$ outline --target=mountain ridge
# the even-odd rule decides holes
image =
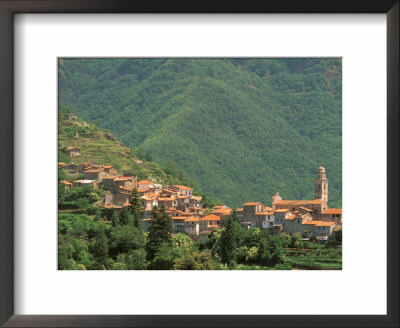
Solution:
[[[330,183],[330,207],[341,207],[341,60],[269,60],[201,59],[168,59],[70,60],[62,59],[59,66],[60,102],[69,105],[80,115],[111,131],[126,144],[135,149],[142,149],[164,167],[171,158],[187,176],[196,180],[201,190],[221,199],[230,206],[239,207],[244,201],[255,200],[268,204],[272,195],[278,191],[286,199],[304,199],[313,197],[314,181],[319,165],[325,166]]]

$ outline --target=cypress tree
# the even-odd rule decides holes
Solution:
[[[170,219],[169,215],[165,211],[164,205],[159,209],[155,206],[152,211],[152,218],[150,226],[148,230],[148,234],[146,246],[147,257],[146,257],[148,261],[152,261],[163,243],[171,244],[171,238],[172,228]]]
[[[135,188],[133,188],[130,199],[130,204],[131,204],[129,208],[131,213],[133,217],[133,222],[134,226],[140,230],[144,229],[143,228],[142,226],[143,210],[141,203],[140,196],[138,190]]]
[[[128,207],[124,206],[121,211],[120,216],[120,220],[121,224],[125,225],[129,225],[133,223],[133,218]]]
[[[98,230],[95,233],[94,240],[92,244],[91,245],[91,253],[92,253],[94,257],[94,261],[93,268],[94,269],[98,270],[105,269],[105,264],[108,254],[109,248],[108,243],[108,239],[106,236],[103,225],[100,225]]]
[[[117,211],[114,210],[112,216],[111,215],[112,226],[114,227],[120,224],[120,219],[118,214]]]
[[[221,245],[221,256],[222,262],[228,264],[236,260],[236,253],[238,234],[237,230],[234,224],[233,218],[229,217],[224,228],[221,233],[220,241]]]

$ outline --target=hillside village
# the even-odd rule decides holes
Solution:
[[[67,192],[74,188],[90,185],[94,189],[100,189],[105,191],[102,208],[119,210],[128,205],[132,190],[136,188],[140,196],[143,212],[143,229],[146,231],[151,223],[151,210],[155,207],[164,207],[171,220],[173,233],[184,233],[203,243],[212,230],[223,228],[228,217],[232,216],[235,211],[241,226],[246,229],[254,228],[269,229],[272,234],[276,235],[285,232],[290,234],[297,233],[302,234],[304,240],[311,238],[325,242],[331,234],[342,227],[342,209],[328,208],[328,180],[324,167],[319,167],[315,183],[315,198],[310,200],[285,200],[277,193],[272,196],[271,207],[261,202],[245,202],[241,208],[233,209],[223,205],[215,206],[210,209],[203,209],[202,197],[193,195],[194,189],[183,185],[174,185],[164,186],[156,181],[145,180],[137,181],[137,176],[133,173],[125,172],[121,173],[113,166],[87,162],[79,164],[58,162],[58,168],[65,171],[69,177],[76,177],[83,174],[84,179],[77,179],[73,181],[61,180]],[[80,149],[76,147],[69,147],[64,150],[71,157],[80,156]]]

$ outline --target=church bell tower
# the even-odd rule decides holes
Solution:
[[[324,167],[320,166],[318,169],[318,176],[315,180],[315,198],[321,198],[323,202],[323,210],[326,210],[328,207],[328,180],[326,177],[326,172]]]

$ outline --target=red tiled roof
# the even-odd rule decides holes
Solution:
[[[322,214],[331,215],[333,214],[340,215],[342,214],[342,209],[332,208],[330,209],[328,209],[323,212],[322,213]]]
[[[285,205],[294,206],[312,204],[322,204],[322,199],[318,198],[317,199],[309,200],[280,200],[274,203],[274,205]]]
[[[261,202],[248,202],[244,204],[242,205],[244,206],[253,206],[261,204]]]
[[[220,221],[220,216],[214,215],[215,214],[211,214],[206,216],[200,219],[203,221]]]
[[[279,209],[275,210],[275,213],[282,213],[290,211],[290,209]]]
[[[182,190],[192,190],[194,189],[183,185],[173,185],[169,187],[174,187],[179,189]]]
[[[64,180],[60,180],[60,183],[62,183],[66,185],[72,185],[72,183],[68,181]]]

